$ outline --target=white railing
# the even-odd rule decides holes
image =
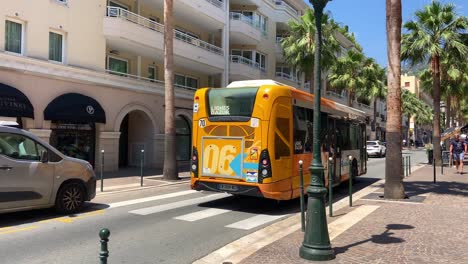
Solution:
[[[110,74],[128,78],[130,79],[143,81],[164,85],[165,82],[161,80],[158,80],[144,77],[116,71],[111,71],[113,70],[106,69],[105,71]],[[177,87],[190,90],[197,90],[197,89],[192,87],[176,84],[173,85]]]
[[[329,95],[339,98],[343,98],[344,96],[335,92],[331,91],[326,91],[326,94]]]
[[[263,29],[262,29],[260,25],[254,22],[253,18],[248,17],[240,13],[236,12],[230,12],[230,19],[243,22],[260,31],[264,37],[267,36],[267,31]]]
[[[295,76],[282,72],[276,72],[276,77],[278,77],[288,80],[295,82],[298,82],[298,80]]]
[[[141,16],[133,13],[121,8],[107,6],[107,17],[115,17],[123,19],[137,24],[142,26],[159,32],[164,34],[164,25],[158,23]],[[206,50],[219,55],[223,55],[223,49],[221,48],[181,32],[175,31],[173,36],[177,39]],[[214,0],[212,1],[218,1]]]
[[[231,55],[230,57],[230,61],[233,63],[237,63],[247,65],[253,68],[259,69],[264,72],[267,70],[265,68],[260,66],[260,64],[256,62],[241,56],[237,55]]]
[[[220,0],[205,0],[208,2],[219,8],[223,9],[224,11],[224,1]]]
[[[282,0],[270,0],[276,7],[280,9],[284,9],[290,12],[295,15],[300,15],[299,11],[292,6],[288,3]]]

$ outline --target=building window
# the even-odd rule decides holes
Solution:
[[[64,46],[63,35],[57,33],[51,32],[49,32],[49,60],[59,62],[63,62],[63,56]]]
[[[405,82],[405,87],[410,87],[410,82]]]
[[[129,10],[128,6],[125,5],[114,1],[108,1],[108,6],[115,7],[117,7],[125,10]]]
[[[198,89],[198,79],[193,77],[176,74],[175,75],[174,81],[176,86],[182,86],[182,87]]]
[[[123,59],[121,59],[114,57],[110,57],[109,55],[108,60],[108,71],[109,69],[110,73],[115,74],[121,73],[126,74],[128,73],[128,61]]]
[[[259,64],[261,69],[264,70],[265,70],[266,66],[266,55],[262,54],[263,53],[256,52],[255,61]]]
[[[23,54],[23,42],[24,34],[23,24],[15,22],[8,20],[6,20],[5,27],[5,50],[11,52],[21,54]]]

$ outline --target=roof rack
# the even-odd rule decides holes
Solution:
[[[253,80],[235,81],[230,83],[227,87],[227,88],[231,88],[250,87],[258,87],[264,85],[274,85],[287,86],[291,86],[269,79],[263,79],[259,80]]]

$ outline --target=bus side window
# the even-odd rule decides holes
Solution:
[[[313,118],[312,114],[312,110],[296,106],[294,106],[293,111],[293,134],[294,154],[310,153],[312,151],[313,129],[313,124],[312,122]]]
[[[281,97],[276,104],[275,102],[274,119],[274,139],[275,159],[279,159],[282,157],[291,157],[291,145],[290,141],[291,131],[290,125],[291,111],[289,106],[288,108],[288,99],[284,98],[283,101]]]

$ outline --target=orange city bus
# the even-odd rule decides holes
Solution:
[[[288,200],[300,196],[299,159],[304,162],[304,182],[309,183],[309,174],[308,167],[312,158],[313,119],[314,95],[271,80],[234,81],[226,88],[205,88],[197,90],[194,96],[193,117],[193,140],[191,170],[191,188],[197,190],[205,190],[260,197],[278,200]],[[354,175],[366,174],[366,151],[365,147],[366,137],[365,115],[362,111],[322,98],[321,103],[321,154],[326,176],[331,168],[333,186],[337,185],[349,178],[350,161]],[[329,156],[333,158],[330,169],[328,165]],[[328,178],[324,182],[328,186]],[[347,159],[352,155],[352,160]]]

